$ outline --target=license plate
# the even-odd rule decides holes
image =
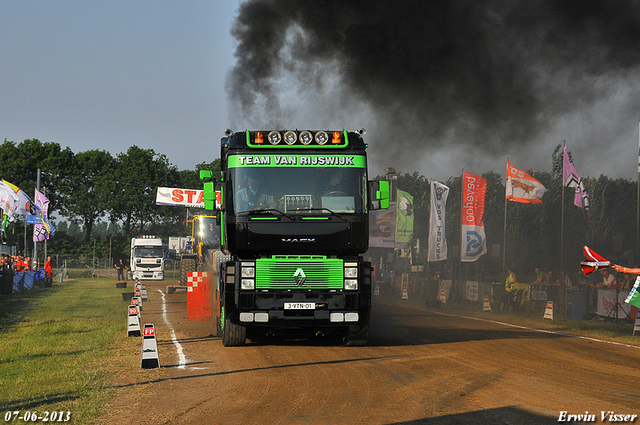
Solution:
[[[287,310],[310,310],[315,309],[315,303],[309,302],[285,302],[284,305],[284,309]]]

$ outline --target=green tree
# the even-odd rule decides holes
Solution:
[[[58,209],[60,201],[58,194],[60,175],[64,173],[68,166],[72,162],[74,154],[69,148],[61,149],[59,144],[51,142],[43,143],[36,139],[27,139],[17,145],[13,142],[5,139],[0,148],[0,161],[2,165],[0,178],[4,179],[21,188],[32,199],[37,181],[37,170],[41,169],[41,189],[50,201],[49,211],[53,212]]]
[[[66,170],[65,174],[60,180],[61,214],[73,220],[79,220],[84,224],[85,234],[85,241],[90,241],[94,221],[106,215],[113,185],[115,163],[111,154],[103,150],[91,150],[76,154]]]
[[[152,149],[143,149],[134,145],[129,148],[126,153],[117,154],[117,169],[114,174],[113,196],[111,199],[109,211],[113,220],[122,220],[125,234],[130,235],[134,229],[141,234],[152,229],[150,225],[156,226],[172,215],[166,208],[162,208],[155,203],[157,188],[161,186],[175,187],[179,180],[179,174],[177,168],[170,163],[165,154],[158,154]]]

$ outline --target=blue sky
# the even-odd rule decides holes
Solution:
[[[538,99],[542,105],[540,119],[545,123],[537,141],[497,153],[485,152],[482,143],[460,143],[465,137],[473,141],[479,123],[459,119],[437,141],[420,139],[421,133],[391,119],[394,104],[352,91],[339,72],[342,64],[330,62],[322,69],[314,61],[299,63],[296,57],[276,70],[270,83],[282,114],[274,120],[263,102],[256,105],[257,116],[243,116],[234,103],[227,100],[226,79],[235,64],[235,41],[229,33],[242,0],[151,1],[147,0],[60,0],[22,1],[0,0],[0,142],[5,139],[19,143],[28,138],[57,143],[76,152],[102,148],[116,155],[134,145],[162,153],[181,170],[191,170],[200,162],[209,162],[219,156],[219,141],[227,127],[238,130],[276,125],[292,128],[366,128],[372,177],[391,165],[403,173],[417,171],[428,178],[444,180],[464,169],[479,174],[489,171],[504,173],[507,157],[514,166],[527,170],[550,171],[550,153],[565,139],[580,175],[637,178],[638,118],[640,85],[637,66],[609,73],[583,76],[579,68],[550,73],[543,66],[535,68],[533,83],[552,90]],[[391,142],[394,133],[408,134],[425,145],[407,148]],[[556,87],[579,87],[568,93],[574,94],[582,87],[592,87],[584,97],[557,96],[565,91]],[[414,124],[417,129],[435,117],[426,116]],[[322,84],[307,84],[314,74]],[[553,107],[559,103],[565,108],[561,114]]]
[[[0,141],[6,139],[17,143],[29,138],[36,138],[43,142],[55,142],[76,152],[102,148],[116,155],[134,145],[164,153],[180,169],[192,169],[198,163],[219,157],[219,141],[228,125],[224,79],[234,63],[234,43],[229,31],[238,9],[239,1],[129,1],[116,0],[104,1],[20,1],[0,0]]]

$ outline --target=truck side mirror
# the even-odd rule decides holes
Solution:
[[[215,185],[216,181],[214,180],[212,181],[208,181],[203,184],[203,197],[206,210],[216,210],[216,196]],[[213,172],[210,170],[200,170],[199,176],[201,180],[210,180],[213,176]]]
[[[368,181],[368,189],[369,199],[368,206],[370,210],[374,210],[383,209],[389,208],[390,196],[390,190],[389,181],[382,180],[380,181]]]
[[[203,197],[206,210],[216,210],[216,202],[215,204],[216,199],[215,184],[214,182],[205,182],[204,184]]]
[[[199,177],[200,180],[204,180],[211,179],[213,176],[213,172],[210,170],[200,170]]]

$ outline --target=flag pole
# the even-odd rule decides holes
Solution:
[[[427,242],[426,263],[426,273],[427,281],[430,280],[429,274],[430,268],[430,252],[432,248],[431,245],[430,235],[433,217],[432,216],[433,191],[433,179],[430,179],[430,201],[429,232],[429,237],[427,238],[428,244]]]
[[[41,169],[37,168],[37,176],[36,189],[34,193],[34,202],[37,206],[37,194],[40,190],[41,174]],[[35,236],[34,234],[33,241],[33,255],[32,262],[36,262],[35,263],[36,270],[38,267],[38,260],[37,245],[37,241]],[[33,228],[35,234],[35,229],[36,225],[34,223]]]
[[[638,163],[638,172],[637,195],[637,215],[636,219],[637,223],[636,230],[636,264],[640,264],[640,121],[639,123],[639,140]]]
[[[460,230],[460,251],[458,273],[458,283],[461,279],[462,270],[461,269],[462,265],[462,261],[464,250],[464,235],[462,227],[464,216],[463,217],[464,195],[464,187],[465,183],[464,178],[464,169],[463,167],[461,177],[461,202],[460,209],[461,213]]]
[[[561,294],[562,314],[565,315],[565,305],[566,293],[564,273],[564,264],[563,260],[564,256],[564,212],[565,208],[564,203],[565,194],[564,167],[564,158],[566,150],[566,139],[563,142],[563,174],[562,179],[561,212],[561,237],[560,268],[561,290]]]
[[[504,212],[504,217],[503,240],[503,244],[502,249],[503,253],[502,264],[502,276],[504,276],[506,271],[506,242],[507,236],[506,238],[507,230],[507,210],[506,187],[508,176],[508,169],[507,172],[505,182],[505,189]],[[507,159],[507,165],[509,162],[509,156]]]
[[[564,200],[565,196],[564,175],[565,172],[564,167],[564,153],[566,150],[566,139],[563,142],[563,174],[561,178],[561,184],[562,188],[561,193],[561,230],[560,253],[560,271],[562,274],[563,268],[563,255],[564,233]]]

